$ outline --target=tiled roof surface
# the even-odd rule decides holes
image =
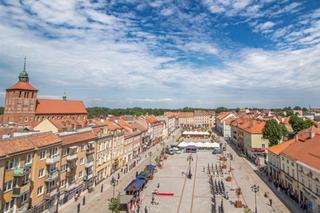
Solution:
[[[268,147],[268,151],[276,155],[278,155],[284,150],[291,144],[297,141],[295,139],[291,139],[291,140],[286,141],[280,144],[275,145],[269,148]]]
[[[299,142],[293,143],[283,150],[282,154],[283,154],[291,159],[300,161],[314,168],[319,169],[320,169],[320,135],[316,134],[314,137],[304,142]]]
[[[6,90],[27,90],[32,91],[36,91],[38,90],[29,83],[27,82],[18,82],[16,83]]]
[[[63,136],[61,136],[61,138],[63,142],[64,145],[74,144],[75,143],[87,141],[92,140],[94,140],[96,137],[93,131],[88,131],[86,132],[81,132],[69,135]]]
[[[1,140],[0,141],[0,156],[3,156],[19,152],[30,150],[37,147],[39,148],[42,147],[55,144],[61,142],[61,139],[56,135],[51,132],[47,132],[43,133],[40,133],[31,135],[12,138]]]
[[[64,100],[44,99],[38,99],[37,101],[36,114],[87,114],[87,111],[83,102],[78,100]]]

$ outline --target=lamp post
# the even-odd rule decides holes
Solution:
[[[115,178],[113,177],[112,176],[111,182],[112,188],[113,186],[113,190],[112,203],[114,200],[115,194],[115,190],[116,182],[117,182]],[[114,212],[112,209],[112,213]]]
[[[257,206],[256,193],[259,192],[259,186],[258,186],[254,184],[255,185],[251,186],[251,190],[255,193],[255,213],[257,213]]]
[[[188,170],[188,178],[191,178],[192,174],[191,173],[191,162],[193,159],[191,154],[190,154],[187,159],[188,163],[189,163]]]
[[[111,183],[111,184],[113,188],[113,197],[112,197],[114,200],[115,193],[116,179],[113,177],[112,176]]]

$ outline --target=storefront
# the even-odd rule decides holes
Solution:
[[[65,203],[70,200],[76,196],[79,196],[81,192],[84,188],[84,184],[82,184],[84,183],[80,184],[70,189],[66,190],[63,196],[63,203]]]

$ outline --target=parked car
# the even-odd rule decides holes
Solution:
[[[213,148],[212,154],[219,154],[220,153],[220,149],[215,148],[214,150]]]
[[[170,148],[166,150],[166,153],[170,155],[173,155],[174,153],[173,149]]]
[[[180,150],[181,149],[175,151],[176,154],[181,154],[183,152]]]

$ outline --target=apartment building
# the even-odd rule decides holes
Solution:
[[[57,202],[58,185],[59,185],[57,164],[58,165],[60,161],[60,147],[62,143],[61,139],[57,136],[50,132],[41,133],[17,137],[5,139],[0,141],[0,145],[1,183],[1,208],[2,212],[14,212],[25,211],[29,208],[36,212],[45,210],[45,209],[53,207]]]
[[[96,137],[91,128],[90,128],[79,131],[81,132],[63,133],[60,136],[63,143],[62,146],[62,151],[60,163],[60,198],[64,203],[71,199],[78,193],[85,189],[89,189],[94,187],[94,159],[95,161],[94,151],[95,141]]]
[[[279,185],[284,190],[301,206],[308,210],[308,212],[312,212],[316,213],[320,212],[320,185],[319,181],[320,177],[320,129],[318,126],[314,126],[298,133],[294,139],[282,143],[274,146],[268,149],[268,168],[269,174],[273,181]]]
[[[231,128],[230,124],[231,120],[229,119],[235,118],[237,117],[235,113],[231,112],[222,112],[216,116],[215,124],[216,130],[222,134],[225,138],[230,138],[231,136]],[[226,124],[226,120],[228,121]]]

